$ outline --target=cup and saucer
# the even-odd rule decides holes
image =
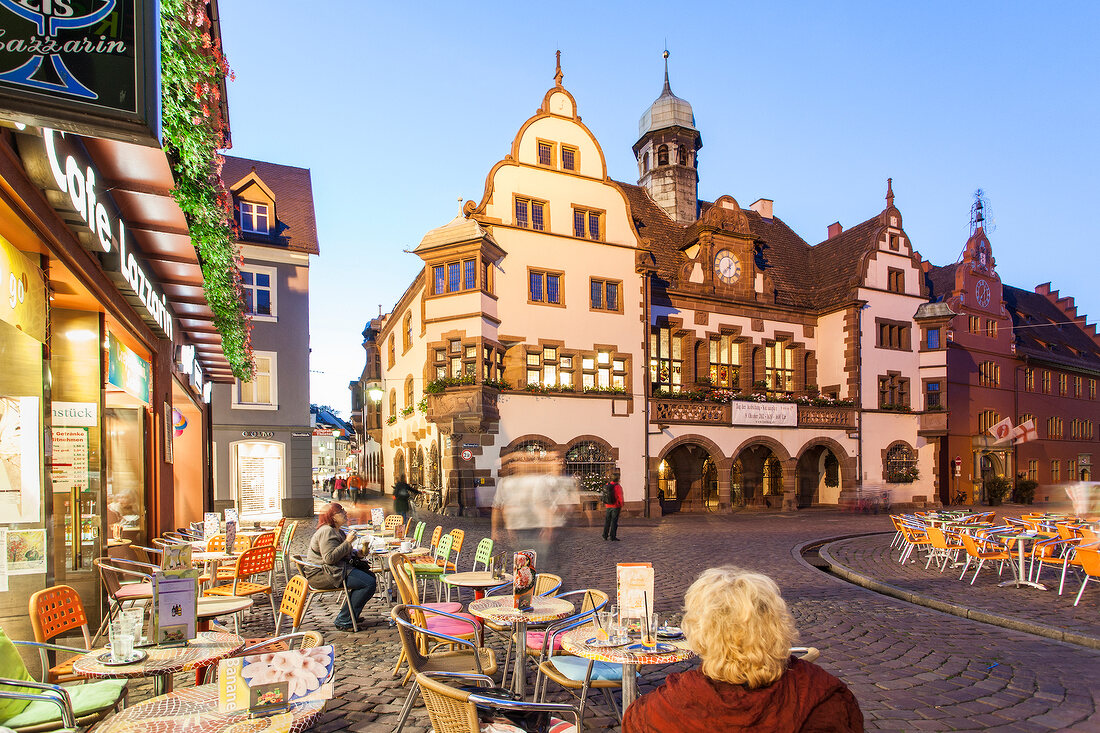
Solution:
[[[658,628],[657,637],[664,640],[678,640],[684,638],[684,633],[679,627],[673,626],[663,626]]]

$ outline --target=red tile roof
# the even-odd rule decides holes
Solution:
[[[319,249],[310,170],[303,168],[225,155],[222,176],[227,185],[231,186],[247,176],[254,170],[259,178],[274,194],[277,220],[286,227],[278,234],[286,240],[285,249],[319,255]],[[278,247],[279,245],[243,240],[247,243]]]

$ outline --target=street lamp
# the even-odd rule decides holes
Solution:
[[[367,383],[366,388],[366,393],[371,402],[376,404],[380,403],[383,397],[384,393],[381,383],[376,381]]]

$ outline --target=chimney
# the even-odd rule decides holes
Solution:
[[[762,198],[751,204],[749,208],[757,212],[762,218],[771,219],[773,218],[773,200]]]
[[[829,225],[827,230],[828,234],[828,239],[831,239],[837,236],[843,232],[843,228],[839,221],[833,223]]]

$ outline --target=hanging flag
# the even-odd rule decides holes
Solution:
[[[1012,430],[1013,445],[1017,445],[1039,439],[1033,419],[1029,419]]]
[[[1011,417],[1006,417],[988,429],[988,432],[995,438],[997,443],[1000,443],[1009,440],[1013,437],[1013,427]]]

